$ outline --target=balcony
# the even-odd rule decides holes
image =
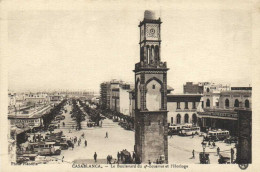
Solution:
[[[143,62],[138,62],[140,63],[136,63],[135,66],[135,70],[146,69],[167,69],[167,63],[165,62],[156,62],[148,64]]]
[[[198,110],[196,109],[176,109],[175,112],[196,112]]]

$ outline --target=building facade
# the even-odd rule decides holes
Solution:
[[[119,81],[114,79],[108,82],[105,82],[101,83],[100,88],[100,103],[103,108],[108,109],[122,113],[126,115],[129,115],[129,92],[132,88],[131,84],[126,83],[122,81]]]
[[[209,82],[200,82],[196,83],[190,82],[186,82],[185,86],[184,84],[183,87],[183,93],[188,94],[202,94],[208,92],[214,92],[214,93],[222,91],[229,91],[230,89],[230,85],[217,84]]]
[[[133,89],[134,90],[130,90],[129,93],[129,116],[134,117],[135,117],[135,90]]]
[[[167,98],[168,118],[168,125],[177,125],[191,123],[189,124],[197,125],[198,123],[198,116],[197,111],[200,111],[201,109],[201,99],[202,95],[200,94],[180,94],[178,95],[168,95]]]
[[[168,143],[167,104],[167,67],[166,62],[161,62],[160,49],[161,51],[161,39],[160,35],[161,29],[161,20],[155,17],[154,13],[150,11],[145,11],[144,20],[139,24],[140,32],[140,62],[135,65],[135,140],[135,147],[136,159],[142,163],[155,162],[163,157],[164,163],[168,163]]]
[[[44,93],[28,93],[30,94],[25,94],[25,101],[30,104],[45,104],[49,103],[50,100],[49,99],[48,94]]]
[[[219,93],[215,93],[209,92],[204,95],[204,101],[206,101],[206,105],[203,109],[203,111],[199,112],[199,122],[201,127],[204,128],[215,128],[226,129],[230,131],[232,135],[237,135],[237,123],[238,118],[236,109],[244,109],[250,111],[251,111],[252,105],[252,98],[251,100],[252,92],[252,88],[250,87],[232,87],[238,89],[232,89],[229,91],[222,91]],[[214,97],[218,96],[218,100],[214,102],[213,96]]]
[[[100,84],[100,103],[101,107],[105,109],[109,109],[110,107],[110,83],[108,82],[104,82]]]
[[[208,84],[206,83],[199,83],[195,84],[192,82],[186,82],[185,86],[184,84],[183,87],[183,91],[186,95],[186,93],[189,94],[203,94],[204,88],[204,84]]]

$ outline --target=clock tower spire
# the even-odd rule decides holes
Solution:
[[[145,11],[143,21],[141,21],[139,25],[140,31],[140,62],[135,65],[135,114],[135,149],[137,160],[143,163],[148,163],[148,161],[154,162],[163,158],[165,163],[168,163],[168,144],[167,105],[167,73],[168,69],[165,62],[161,62],[161,57],[160,53],[161,49],[161,19],[156,17],[155,13],[151,11]]]

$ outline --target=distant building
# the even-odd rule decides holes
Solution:
[[[204,89],[203,88],[203,84],[198,84],[200,83],[196,84],[192,83],[194,82],[186,82],[185,86],[184,84],[183,87],[183,91],[184,93],[193,94],[202,94]]]
[[[135,107],[135,89],[131,90],[129,92],[129,114],[131,117],[135,117],[135,109],[134,111]]]
[[[122,81],[114,80],[109,81],[111,82],[105,82],[101,83],[100,88],[100,104],[103,108],[108,109],[109,109],[122,113],[126,115],[129,115],[129,92],[133,86],[130,84],[126,83]]]
[[[63,95],[59,94],[60,93],[56,93],[54,94],[50,94],[49,97],[50,103],[56,104],[55,105],[60,103],[63,99],[64,98]]]
[[[217,84],[213,83],[207,83],[209,84],[205,84],[204,87],[204,94],[205,92],[209,93],[210,92],[215,93],[219,93],[223,91],[230,91],[230,85]]]
[[[10,107],[15,106],[16,102],[16,93],[8,93],[8,107]]]
[[[127,115],[129,115],[129,91],[131,90],[130,86],[131,88],[130,84],[125,83],[121,81],[116,81],[114,80],[110,82],[111,91],[110,108],[111,109],[124,114]]]
[[[25,94],[25,99],[26,103],[31,104],[45,104],[49,103],[49,98],[47,94],[45,93],[28,93],[30,94]]]
[[[217,128],[230,130],[231,134],[236,135],[237,133],[237,110],[240,109],[244,109],[248,111],[251,111],[252,105],[252,97],[251,99],[252,93],[252,88],[244,87],[232,87],[230,91],[221,91],[218,93],[209,92],[205,94],[204,95],[205,106],[203,107],[203,111],[199,112],[198,111],[199,117],[199,122],[201,127],[205,129],[208,128]]]
[[[82,91],[68,91],[64,92],[66,91],[59,92],[60,95],[65,95],[67,97],[74,98],[78,98],[82,100],[90,100],[95,96],[95,92],[90,90],[84,90]]]
[[[167,104],[168,116],[168,120],[167,120],[169,125],[174,125],[192,123],[193,125],[197,125],[198,119],[198,117],[197,110],[200,109],[201,105],[201,99],[202,95],[200,94],[177,94],[179,95],[173,94],[175,95],[167,95]]]
[[[100,105],[103,107],[101,108],[108,109],[110,108],[110,91],[111,93],[110,88],[110,82],[104,82],[100,84]]]
[[[183,87],[183,91],[186,95],[186,93],[191,94],[202,94],[206,92],[215,92],[226,91],[230,90],[230,86],[228,85],[217,84],[208,82],[199,82],[195,84],[196,83],[190,82],[186,82],[185,86],[184,84]]]

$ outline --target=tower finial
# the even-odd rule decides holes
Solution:
[[[144,14],[144,18],[147,19],[152,20],[156,20],[156,15],[154,11],[150,10],[145,10]]]

